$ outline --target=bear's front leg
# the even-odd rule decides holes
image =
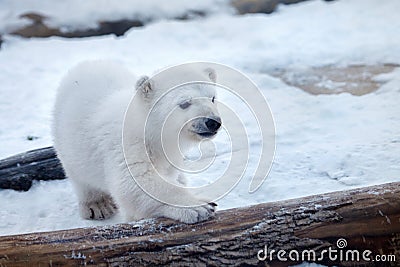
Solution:
[[[200,206],[192,207],[180,207],[164,204],[156,210],[154,215],[157,217],[164,217],[169,218],[180,221],[184,223],[192,224],[199,222],[204,221],[213,217],[215,213],[217,204],[211,202],[209,203],[204,203]]]
[[[169,218],[190,224],[204,221],[214,216],[217,204],[202,199],[191,194],[189,190],[183,187],[186,183],[185,177],[181,172],[177,177],[177,182],[182,186],[171,186],[171,187],[161,184],[154,183],[152,186],[159,189],[152,191],[157,195],[153,196],[148,196],[155,202],[154,205],[158,207],[153,210],[147,217],[164,217]],[[152,181],[160,179],[154,176],[145,178],[145,180],[152,180]],[[174,173],[170,173],[170,176],[175,177]],[[167,204],[169,203],[175,203],[173,204]]]
[[[121,191],[117,197],[117,201],[125,216],[128,221],[133,221],[148,218],[154,218],[163,217],[173,219],[181,222],[190,224],[204,221],[214,216],[217,204],[210,202],[203,201],[195,199],[195,197],[189,194],[186,190],[182,189],[175,191],[174,195],[182,198],[191,199],[199,203],[197,206],[187,207],[181,207],[163,203],[149,195],[137,186],[130,185],[130,190],[125,190],[124,195],[120,195]]]
[[[169,218],[186,223],[195,223],[209,219],[214,215],[217,204],[201,200],[195,196],[191,195],[189,191],[183,187],[176,186],[168,189],[160,185],[158,174],[151,169],[145,162],[136,162],[131,169],[134,173],[131,174],[127,168],[123,168],[118,171],[109,167],[107,175],[113,179],[109,179],[111,189],[111,193],[122,213],[127,221],[133,221],[148,218],[164,217]],[[156,199],[158,198],[168,203],[193,203],[194,205],[190,207],[182,207],[166,204]],[[138,184],[139,183],[146,188],[158,194],[155,198],[144,191]],[[135,179],[130,175],[134,175]],[[119,175],[121,173],[124,175]]]
[[[93,187],[91,187],[86,183],[80,182],[76,179],[77,177],[75,175],[75,179],[71,179],[73,185],[77,194],[79,201],[79,209],[81,217],[85,219],[98,220],[102,220],[110,218],[117,212],[118,208],[110,194]]]

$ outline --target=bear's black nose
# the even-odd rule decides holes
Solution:
[[[221,124],[221,119],[219,117],[215,117],[213,118],[208,118],[205,122],[205,123],[207,127],[210,132],[215,132],[220,128]]]

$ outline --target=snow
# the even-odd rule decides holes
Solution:
[[[375,80],[386,82],[376,92],[361,96],[354,96],[346,93],[334,95],[312,95],[293,87],[270,75],[276,69],[290,69],[336,65],[400,63],[400,21],[396,11],[400,9],[400,1],[351,0],[328,2],[314,0],[291,6],[279,6],[279,11],[270,15],[259,14],[236,16],[230,15],[221,3],[221,11],[216,10],[213,15],[199,20],[183,21],[160,20],[144,27],[131,29],[124,37],[105,36],[79,39],[67,39],[55,37],[44,39],[23,39],[6,35],[0,53],[0,158],[52,144],[50,133],[51,112],[58,83],[67,70],[82,60],[103,58],[116,60],[138,74],[149,74],[164,67],[188,61],[215,61],[241,70],[259,86],[271,107],[276,126],[276,149],[274,163],[267,179],[259,190],[252,194],[248,193],[251,171],[246,172],[242,180],[231,192],[218,202],[221,209],[279,200],[400,180],[400,108],[398,102],[400,91],[400,69],[396,68],[393,72],[376,76]],[[104,222],[82,220],[78,214],[77,200],[69,181],[36,182],[29,192],[0,191],[0,235],[4,235],[108,224],[121,221],[120,216]],[[106,1],[92,9],[91,0],[76,14],[61,15],[58,10],[62,2],[49,1],[42,7],[37,0],[23,6],[22,1],[0,1],[0,22],[28,8],[55,14],[52,23],[74,27],[84,24],[89,26],[100,18],[114,19],[123,18],[130,12],[126,7],[135,1],[121,1],[121,5],[107,9]],[[166,18],[176,15],[168,12],[178,12],[200,6],[206,8],[211,1],[175,1],[163,11],[156,13]],[[217,155],[211,174],[225,168],[230,153],[222,153],[227,136],[223,134],[216,139]],[[260,148],[256,141],[257,131],[249,119],[243,116],[255,155]],[[152,2],[144,4],[140,14],[152,16]],[[206,183],[216,177],[198,175],[194,184]],[[251,158],[248,169],[254,168],[257,159]],[[232,99],[229,104],[240,107],[238,100]],[[39,137],[29,141],[28,136]]]

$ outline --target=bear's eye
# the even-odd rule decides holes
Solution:
[[[213,104],[215,100],[215,96],[213,96],[212,101]]]
[[[183,101],[183,102],[179,104],[179,107],[182,109],[187,109],[191,104],[190,100],[185,100],[187,101]]]

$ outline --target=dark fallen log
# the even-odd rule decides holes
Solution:
[[[25,24],[21,27],[11,32],[11,34],[27,38],[44,38],[54,36],[64,37],[66,38],[89,37],[113,34],[116,36],[123,36],[129,29],[136,27],[141,27],[150,23],[155,22],[155,19],[133,16],[130,18],[111,21],[99,21],[96,27],[73,30],[73,27],[66,27],[62,29],[48,25],[47,21],[51,16],[51,14],[44,15],[37,12],[30,12],[19,15],[21,18],[31,23]],[[274,12],[279,4],[283,4],[287,5],[307,1],[309,0],[233,0],[229,3],[238,14],[257,13],[264,13],[269,14]],[[163,19],[182,20],[189,20],[195,18],[210,16],[206,10],[195,9],[193,10],[189,10],[178,16],[170,18],[166,17]],[[334,1],[332,0],[324,0],[327,1]]]
[[[43,38],[47,37],[56,36],[68,38],[87,37],[99,36],[104,35],[113,34],[116,36],[122,36],[130,29],[134,27],[140,27],[144,26],[144,22],[137,19],[124,19],[113,21],[99,21],[97,27],[93,28],[76,30],[72,31],[67,31],[57,28],[46,25],[47,16],[44,16],[37,13],[25,13],[19,17],[32,22],[30,24],[22,27],[10,33],[16,35],[27,38],[36,37]]]
[[[143,221],[135,223],[20,235],[0,237],[0,266],[67,266],[90,265],[113,266],[157,266],[166,264],[176,266],[224,266],[228,265],[241,266],[253,265],[288,266],[304,260],[313,261],[313,250],[318,263],[333,266],[400,266],[400,183],[392,183],[359,189],[332,193],[221,211],[217,213],[214,219],[194,225],[187,225],[164,219]],[[376,262],[379,255],[392,262]],[[359,252],[360,261],[350,256]],[[324,250],[332,252],[336,259],[330,257]],[[367,256],[371,261],[365,259],[365,251],[371,251]],[[297,251],[300,258],[290,251]]]
[[[60,162],[56,155],[55,150],[51,147],[47,147],[22,153],[2,160],[0,160],[0,188],[5,189],[12,189],[22,191],[27,191],[31,186],[33,180],[45,180],[66,179]]]
[[[31,22],[31,23],[11,32],[11,34],[27,38],[37,37],[44,38],[54,36],[69,38],[77,38],[99,36],[113,34],[118,37],[123,35],[132,28],[137,27],[141,27],[154,21],[154,19],[148,18],[141,18],[133,16],[133,17],[126,19],[122,19],[111,21],[98,21],[96,27],[87,28],[83,28],[75,30],[67,29],[62,29],[48,25],[47,21],[50,17],[34,12],[29,12],[20,15],[21,18]],[[208,15],[206,11],[198,10],[189,10],[180,16],[169,18],[175,20],[187,20],[195,18],[204,17]]]

